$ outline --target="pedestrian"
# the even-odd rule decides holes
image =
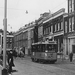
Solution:
[[[69,55],[70,61],[71,63],[73,59],[73,53],[72,51]]]
[[[22,50],[25,57],[25,47],[22,47]]]
[[[17,54],[16,50],[13,50],[13,55],[16,59],[17,56]]]
[[[3,50],[2,49],[0,56],[0,58],[3,62]]]
[[[9,51],[8,52],[8,57],[7,61],[9,66],[8,72],[11,73],[12,71],[12,66],[15,66],[13,60],[13,51],[11,50]]]

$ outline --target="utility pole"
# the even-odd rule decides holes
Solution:
[[[4,26],[4,30],[3,41],[3,66],[2,75],[8,75],[8,71],[6,67],[6,43],[7,31],[7,0],[4,0],[4,18],[3,22]]]

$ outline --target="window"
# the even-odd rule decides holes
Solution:
[[[58,29],[56,28],[57,24],[55,24],[55,31]]]
[[[9,44],[6,44],[6,48],[9,48]]]
[[[50,27],[48,27],[49,31],[50,34]]]
[[[12,44],[11,43],[9,47],[12,48]]]
[[[71,32],[71,18],[69,18],[69,32]]]
[[[65,33],[67,33],[67,21],[65,21]]]
[[[0,36],[0,46],[1,44],[1,34]]]
[[[42,49],[41,49],[44,53],[46,49],[45,47],[45,44],[40,45],[42,46]]]
[[[74,31],[74,17],[72,17],[72,31]]]
[[[10,42],[12,42],[12,38],[10,38]]]
[[[56,27],[57,29],[58,32],[58,22]]]
[[[53,34],[53,24],[51,27],[51,31]]]
[[[71,6],[72,4],[71,1],[73,0],[69,0],[69,12],[70,14],[72,10]]]
[[[46,27],[46,35],[48,30]]]
[[[9,38],[8,39],[7,37],[6,42],[9,42]]]
[[[49,32],[51,33],[51,25],[49,28]]]
[[[72,12],[74,12],[74,0],[72,0]]]
[[[49,35],[49,27],[47,27],[47,31]]]
[[[45,34],[45,28],[44,30],[44,36]]]
[[[58,32],[60,29],[60,23],[58,23]]]
[[[61,22],[61,31],[63,28],[63,22]]]

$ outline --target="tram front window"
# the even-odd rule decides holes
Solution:
[[[36,46],[34,44],[32,47],[32,52],[36,52]]]
[[[47,45],[47,48],[48,52],[51,51],[55,51],[55,47],[56,49],[55,45]]]

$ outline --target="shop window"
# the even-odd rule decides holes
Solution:
[[[75,45],[72,45],[72,50],[74,54],[75,52]]]

